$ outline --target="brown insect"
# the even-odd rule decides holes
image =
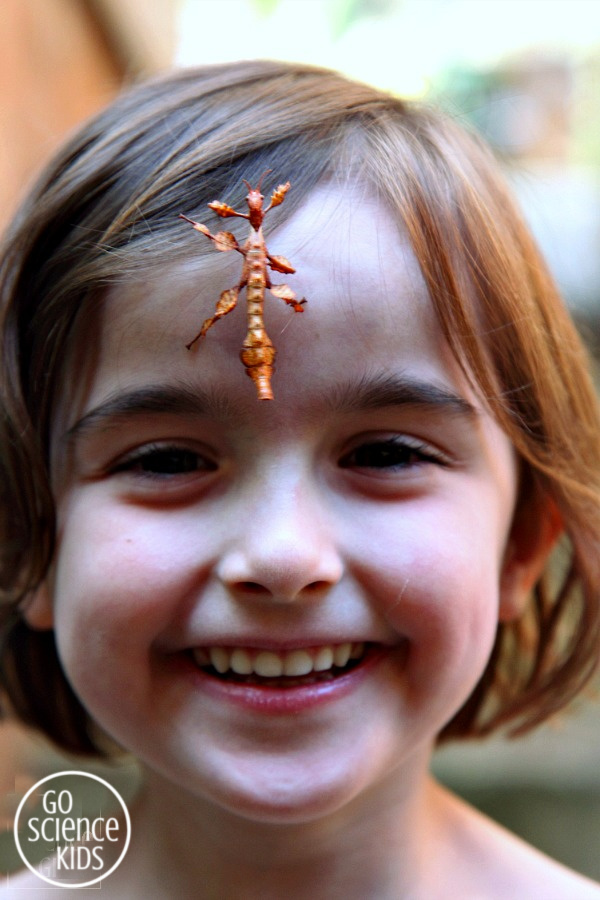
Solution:
[[[196,341],[203,337],[215,322],[233,310],[237,303],[239,293],[245,286],[246,290],[248,330],[240,355],[247,373],[255,383],[259,400],[273,399],[271,381],[276,351],[265,329],[263,316],[264,298],[266,289],[292,307],[295,312],[302,312],[305,299],[297,300],[294,291],[285,284],[272,284],[268,269],[290,275],[296,271],[284,256],[273,256],[268,252],[262,231],[263,218],[268,211],[282,203],[290,186],[289,182],[279,185],[272,195],[268,208],[263,209],[263,196],[260,191],[265,172],[255,189],[245,180],[248,190],[247,201],[248,213],[239,212],[221,201],[213,201],[207,205],[220,217],[239,217],[247,219],[250,224],[250,233],[244,245],[240,246],[232,233],[224,231],[212,234],[206,226],[181,214],[180,218],[192,224],[194,228],[212,240],[216,249],[222,252],[237,250],[244,258],[241,277],[237,286],[223,291],[216,306],[214,315],[205,320],[199,332],[187,346],[189,350]]]

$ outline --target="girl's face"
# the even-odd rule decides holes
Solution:
[[[223,290],[237,283],[241,258],[223,253],[201,268],[165,272],[134,287],[118,289],[108,297],[102,323],[74,352],[79,357],[97,347],[97,355],[63,397],[57,414],[53,467],[60,521],[55,565],[31,617],[51,609],[62,661],[71,683],[90,713],[111,735],[160,775],[212,803],[254,819],[297,822],[335,810],[360,794],[376,796],[400,765],[406,773],[423,770],[436,735],[469,696],[486,665],[500,616],[514,609],[522,562],[510,533],[517,491],[517,463],[509,442],[462,378],[437,325],[415,258],[386,207],[363,193],[323,187],[268,241],[270,253],[288,255],[298,273],[287,280],[308,303],[300,316],[267,294],[266,327],[278,351],[273,401],[259,402],[237,356],[245,333],[244,304],[214,326],[193,352],[185,349]]]

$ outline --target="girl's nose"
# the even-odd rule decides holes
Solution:
[[[228,588],[237,593],[261,595],[280,602],[288,602],[327,589],[341,580],[343,569],[342,560],[335,544],[335,537],[317,495],[299,481],[290,483],[284,478],[284,483],[276,486],[265,484],[257,497],[242,508],[236,507],[236,520],[226,542],[226,548],[217,565],[217,575]]]

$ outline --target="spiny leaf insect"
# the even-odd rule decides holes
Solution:
[[[254,188],[244,179],[248,192],[246,198],[248,213],[237,211],[222,201],[212,201],[207,205],[221,218],[238,217],[248,219],[251,232],[242,247],[231,232],[223,231],[213,234],[204,224],[194,221],[183,214],[179,216],[213,242],[215,249],[222,252],[237,250],[244,258],[240,280],[237,285],[222,292],[216,306],[214,315],[206,319],[197,335],[185,346],[189,349],[204,336],[216,321],[235,309],[240,291],[245,287],[246,295],[248,331],[239,354],[248,374],[256,385],[258,400],[273,400],[271,383],[276,351],[265,329],[263,312],[266,289],[292,307],[294,312],[302,312],[305,299],[298,300],[294,291],[286,284],[272,284],[268,269],[285,274],[292,274],[296,271],[285,257],[270,255],[262,231],[263,220],[267,212],[282,203],[290,186],[289,182],[279,185],[273,193],[268,207],[263,210],[262,182],[267,170]]]

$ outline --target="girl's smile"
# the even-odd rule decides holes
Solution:
[[[211,648],[208,652],[203,648],[194,651],[192,657],[201,674],[197,680],[198,688],[221,700],[273,715],[296,713],[341,698],[357,687],[359,682],[382,657],[385,651],[381,645],[365,646],[363,642],[347,643],[280,652],[269,650],[254,651],[246,648]],[[204,662],[207,657],[214,659],[214,664]]]
[[[434,738],[472,692],[488,661],[499,616],[512,614],[517,590],[510,536],[517,491],[517,467],[512,447],[462,377],[434,317],[417,264],[384,205],[360,198],[360,221],[353,215],[358,202],[334,187],[322,187],[269,241],[274,252],[289,254],[297,269],[293,288],[308,300],[303,317],[268,297],[265,322],[278,351],[273,401],[259,402],[236,357],[245,326],[242,306],[215,326],[192,353],[184,347],[223,289],[236,280],[228,260],[159,276],[109,293],[99,332],[97,355],[83,379],[62,394],[53,460],[59,515],[58,555],[48,584],[60,654],[71,683],[97,721],[161,777],[241,815],[276,821],[298,820],[337,809],[362,792],[387,790],[399,765],[409,774],[425,767]]]

